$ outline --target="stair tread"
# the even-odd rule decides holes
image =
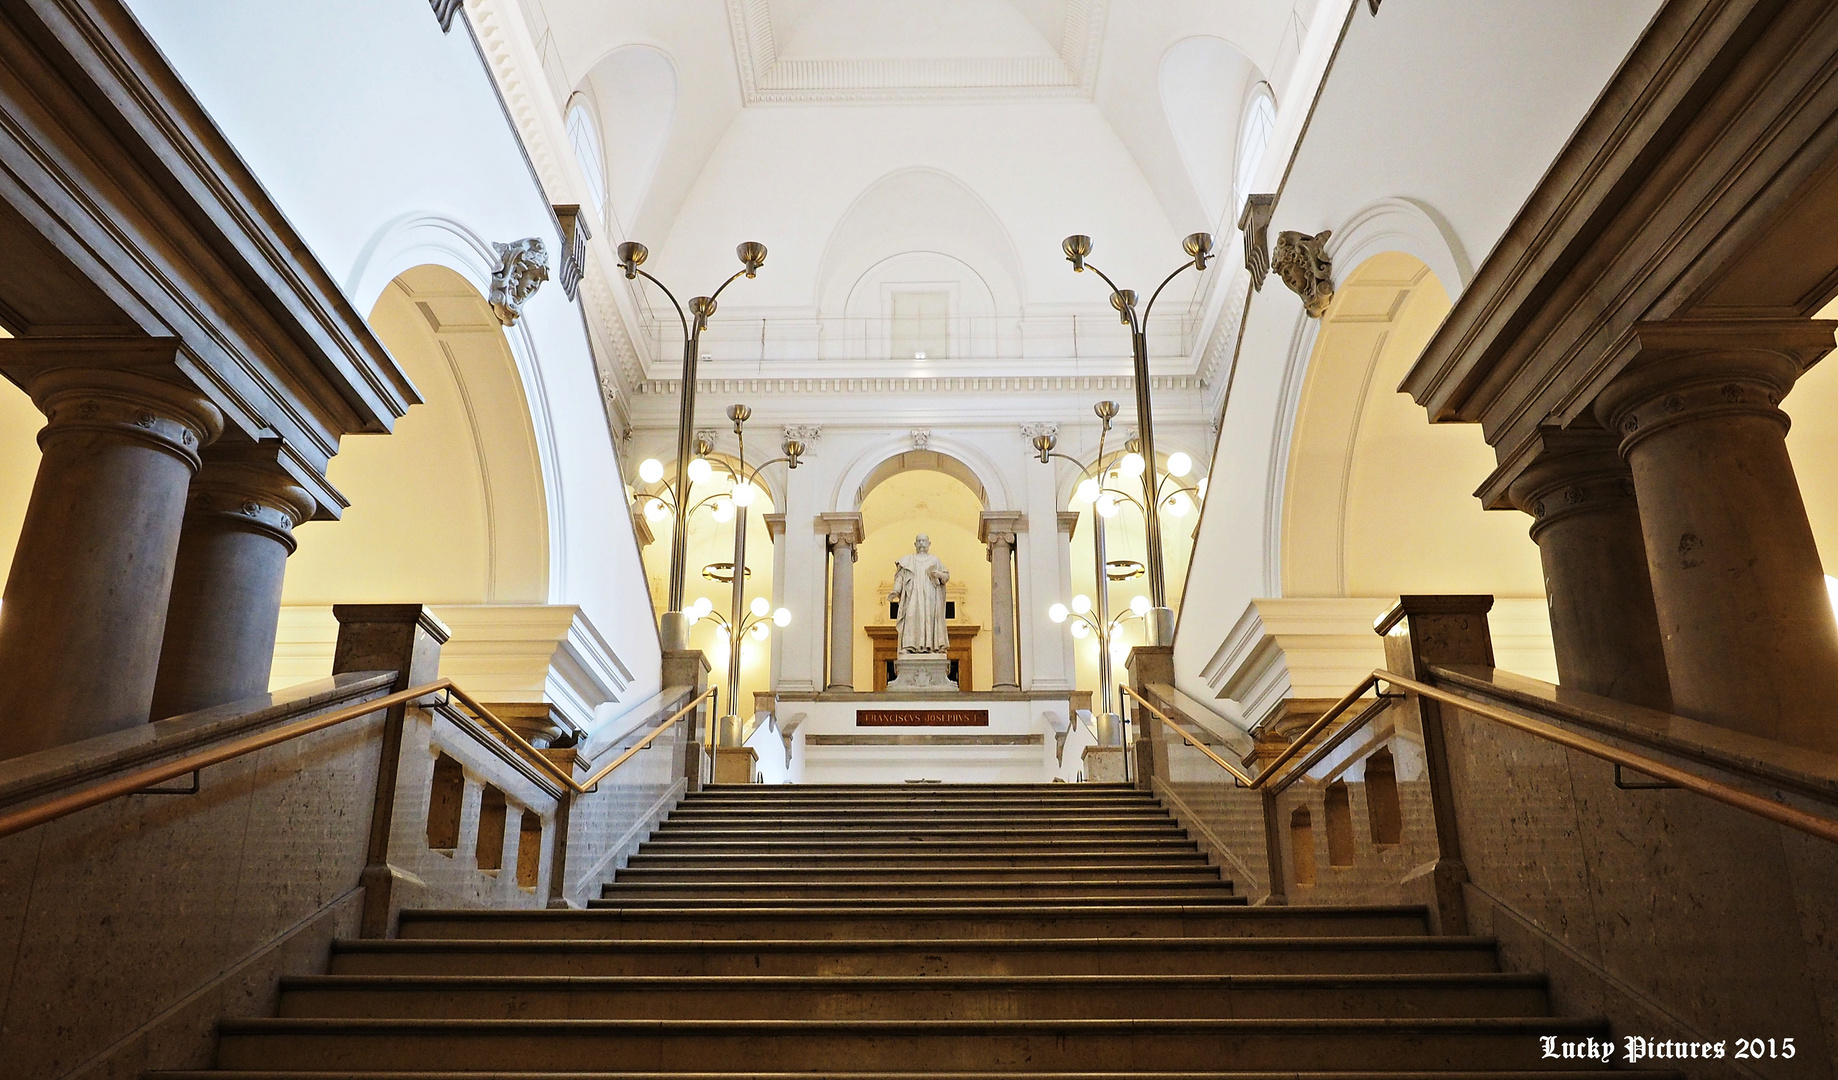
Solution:
[[[341,939],[333,943],[336,950],[351,952],[436,951],[443,949],[549,949],[573,953],[596,948],[601,950],[850,951],[910,949],[996,951],[1045,951],[1169,949],[1200,950],[1420,949],[1429,951],[1490,950],[1497,948],[1496,938],[1480,936],[1351,935],[1347,936],[1191,937],[1154,936],[1125,938],[1048,937],[1021,939],[948,938],[783,939],[707,938],[661,939],[419,938]]]
[[[514,1033],[546,1029],[561,1031],[634,1030],[691,1032],[704,1031],[719,1034],[814,1032],[818,1031],[946,1033],[959,1030],[981,1034],[1059,1030],[1091,1032],[1131,1032],[1158,1029],[1242,1031],[1331,1032],[1381,1029],[1435,1031],[1476,1030],[1506,1032],[1586,1032],[1607,1030],[1605,1017],[1535,1017],[1289,1018],[1003,1019],[641,1019],[338,1018],[300,1017],[223,1018],[221,1031],[240,1034],[279,1032],[374,1033],[435,1029]]]
[[[1151,986],[1156,988],[1259,987],[1476,986],[1545,986],[1546,976],[1534,973],[1486,972],[1482,973],[1248,974],[1195,975],[1191,974],[958,975],[871,976],[847,975],[641,976],[529,975],[299,975],[282,977],[283,988],[366,988],[387,985],[471,987],[499,986],[520,987],[558,984],[587,987],[654,987],[742,992],[807,987],[946,989],[953,988]]]
[[[1082,1072],[942,1072],[908,1073],[850,1071],[844,1074],[832,1072],[588,1072],[566,1071],[520,1072],[492,1070],[492,1080],[838,1080],[843,1076],[851,1080],[1011,1080],[1020,1075],[1042,1080],[1372,1080],[1376,1074],[1387,1080],[1548,1080],[1555,1075],[1580,1080],[1627,1080],[1627,1070],[1458,1070],[1356,1071],[1284,1071],[1226,1071],[1182,1072],[1152,1071]],[[373,1071],[343,1069],[335,1071],[269,1070],[156,1070],[145,1073],[149,1080],[422,1080],[479,1080],[480,1073],[469,1071]],[[1682,1080],[1678,1072],[1641,1070],[1648,1080]]]

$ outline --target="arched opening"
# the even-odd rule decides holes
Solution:
[[[895,560],[913,551],[915,535],[924,534],[931,540],[930,552],[939,558],[952,576],[946,590],[948,627],[979,627],[969,644],[969,672],[959,672],[961,689],[989,689],[991,676],[991,578],[986,549],[977,536],[980,513],[985,507],[982,486],[964,464],[948,455],[915,450],[892,458],[878,466],[860,488],[864,539],[858,548],[854,603],[856,687],[874,687],[886,678],[886,654],[880,660],[880,679],[876,677],[877,640],[884,655],[894,622],[888,596],[893,581]]]
[[[1306,807],[1295,807],[1290,817],[1290,841],[1293,882],[1296,886],[1311,887],[1316,883],[1316,861],[1311,813]]]
[[[1324,797],[1324,814],[1326,821],[1328,860],[1329,866],[1335,868],[1351,867],[1354,863],[1356,853],[1349,790],[1345,780],[1336,780],[1327,786]]]
[[[611,154],[602,153],[607,206],[626,234],[636,230],[672,128],[678,97],[678,81],[675,65],[667,54],[651,46],[633,45],[617,49],[595,64],[583,83],[597,109],[597,143],[615,149]]]
[[[1395,250],[1370,257],[1347,273],[1318,331],[1293,426],[1283,507],[1282,587],[1288,597],[1382,597],[1408,593],[1492,593],[1500,596],[1541,597],[1544,591],[1538,554],[1522,515],[1486,512],[1471,493],[1495,468],[1494,454],[1476,425],[1426,425],[1421,409],[1396,388],[1451,306],[1443,285],[1422,261]]]
[[[1246,86],[1256,74],[1253,64],[1239,49],[1220,37],[1196,36],[1179,41],[1164,54],[1159,69],[1159,86],[1162,108],[1206,222],[1221,222],[1231,205],[1235,142],[1232,135],[1242,116]]]
[[[1401,809],[1397,784],[1396,762],[1389,748],[1376,751],[1365,762],[1366,797],[1372,842],[1378,847],[1392,846],[1401,842]]]

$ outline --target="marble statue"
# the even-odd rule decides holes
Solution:
[[[897,628],[898,648],[901,653],[943,654],[948,648],[945,590],[950,574],[937,557],[929,553],[929,536],[921,534],[915,537],[915,553],[897,559],[894,586],[889,598],[898,602]]]

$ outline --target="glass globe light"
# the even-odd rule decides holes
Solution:
[[[1109,492],[1100,495],[1095,504],[1096,511],[1105,518],[1111,518],[1116,516],[1120,508],[1117,498]]]
[[[764,640],[769,633],[770,628],[767,623],[761,622],[756,624],[751,628],[750,633],[753,638],[757,640]]]
[[[663,464],[658,459],[650,458],[645,460],[639,465],[638,474],[640,480],[648,484],[653,484],[658,482],[662,479],[664,472]]]
[[[644,514],[649,521],[657,521],[669,517],[671,512],[668,506],[660,501],[654,499],[645,501]]]
[[[1074,500],[1081,503],[1091,503],[1099,497],[1100,491],[1100,482],[1094,478],[1088,478],[1079,483],[1074,494]]]
[[[1150,610],[1152,606],[1148,596],[1138,594],[1130,602],[1130,610],[1139,616],[1146,615]]]
[[[716,637],[719,644],[725,647],[729,640],[729,630],[727,626],[723,625],[718,625],[716,631]]]
[[[735,513],[734,505],[729,499],[715,500],[711,505],[711,514],[715,521],[725,523],[733,520]]]
[[[1119,462],[1119,470],[1125,476],[1131,478],[1138,478],[1144,473],[1146,466],[1144,459],[1139,453],[1132,452],[1125,455]]]
[[[749,507],[753,504],[758,493],[758,489],[750,482],[736,485],[729,496],[736,506],[744,508]]]
[[[712,476],[713,468],[705,458],[697,458],[689,463],[687,470],[688,479],[694,483],[704,483]]]
[[[1092,606],[1092,602],[1090,598],[1084,594],[1076,594],[1071,603],[1071,609],[1075,614],[1083,615],[1089,612]]]
[[[754,616],[765,618],[771,610],[769,601],[764,597],[755,597],[750,604],[749,609]]]
[[[1090,627],[1082,621],[1073,623],[1071,627],[1071,633],[1075,638],[1082,639],[1089,635],[1090,631]]]
[[[1056,623],[1064,623],[1070,615],[1069,610],[1065,604],[1057,603],[1050,606],[1048,613],[1050,620]]]
[[[712,611],[713,604],[709,597],[704,596],[697,599],[692,606],[698,617],[704,617]]]
[[[792,616],[788,608],[780,607],[773,612],[772,617],[772,622],[779,627],[784,627],[789,625],[792,620]]]
[[[1177,451],[1168,458],[1166,469],[1169,475],[1179,478],[1187,476],[1192,470],[1192,458],[1184,452]]]
[[[1185,492],[1175,492],[1166,500],[1165,505],[1166,512],[1171,516],[1177,518],[1185,517],[1193,508],[1192,502]]]

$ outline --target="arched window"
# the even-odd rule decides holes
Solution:
[[[1273,132],[1276,118],[1274,100],[1267,85],[1259,84],[1253,91],[1241,122],[1234,181],[1234,187],[1237,212],[1241,213]]]
[[[606,173],[598,126],[591,112],[584,104],[577,101],[569,110],[566,121],[566,131],[578,163],[587,182],[595,213],[595,222],[605,222],[604,206],[607,196]]]

